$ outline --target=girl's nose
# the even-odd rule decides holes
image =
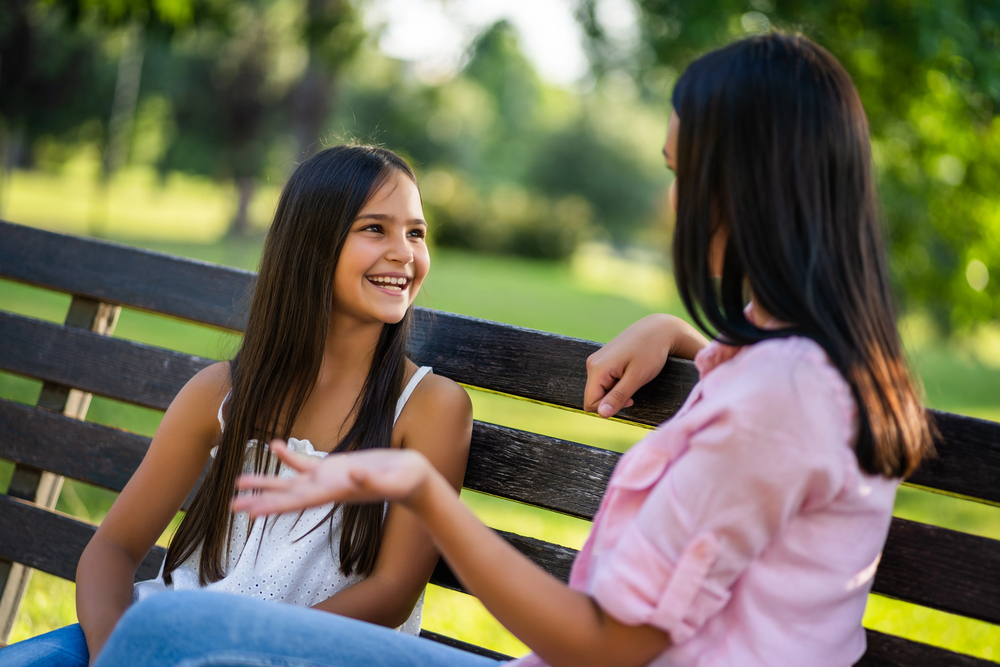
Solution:
[[[403,234],[393,235],[385,255],[388,260],[407,264],[413,261],[413,253],[404,232]]]

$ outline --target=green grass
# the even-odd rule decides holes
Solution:
[[[421,305],[604,342],[640,317],[655,311],[681,313],[666,274],[654,264],[624,260],[591,246],[569,262],[558,264],[510,258],[481,256],[435,248],[431,272],[420,298]],[[203,182],[172,181],[162,193],[149,192],[150,182],[137,173],[110,188],[109,209],[137,215],[106,227],[116,240],[243,268],[254,268],[259,254],[259,240],[219,242],[224,224],[223,205],[216,204],[212,214],[188,215],[202,201],[225,201],[226,192]],[[908,353],[925,386],[930,406],[1000,421],[1000,368],[983,361],[971,348],[923,335],[912,335]],[[642,428],[470,389],[476,418],[622,452],[649,431]],[[991,659],[1000,659],[1000,627],[872,595],[865,618],[865,626]],[[59,189],[73,198],[90,194],[79,175],[16,174],[2,218],[74,233],[86,231],[86,219],[77,209],[59,210],[45,194]],[[516,655],[527,650],[490,616],[475,598],[432,587],[427,594],[424,627]],[[208,328],[125,308],[122,313],[115,336],[213,358],[224,358],[234,350],[239,338]],[[579,549],[588,532],[590,523],[467,491],[462,496],[487,524]],[[1000,509],[905,487],[898,494],[895,515],[1000,540]],[[28,637],[75,621],[73,584],[36,572],[11,640]],[[0,309],[58,322],[64,318],[69,297],[0,280]],[[161,413],[95,397],[87,420],[152,435]],[[99,524],[115,496],[109,492],[69,480],[59,500],[58,509]],[[34,403],[41,383],[0,372],[0,396],[27,403]],[[0,488],[5,488],[11,465],[0,461]],[[155,216],[146,216],[151,201],[162,207]],[[177,226],[165,226],[168,219],[181,221]],[[119,196],[133,208],[116,203]]]

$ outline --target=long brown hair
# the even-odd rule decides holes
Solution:
[[[171,572],[200,548],[199,578],[201,586],[222,579],[233,528],[230,507],[237,477],[243,470],[249,440],[264,444],[277,437],[286,439],[319,375],[332,310],[334,276],[338,259],[353,221],[372,196],[395,172],[417,181],[411,168],[391,151],[371,146],[336,146],[315,154],[296,169],[283,189],[265,244],[242,345],[230,363],[231,394],[227,404],[228,416],[216,457],[190,508],[173,537],[164,564],[164,578],[169,584]],[[399,323],[383,325],[363,389],[353,406],[354,421],[334,452],[390,446],[394,412],[405,375],[405,349],[412,308]],[[342,572],[370,574],[378,553],[382,533],[383,503],[345,505],[339,553]],[[254,467],[258,473],[273,470],[271,454],[262,446],[254,447]]]
[[[829,52],[804,37],[775,34],[745,39],[710,53],[693,62],[674,86],[673,103],[681,122],[677,161],[678,210],[674,246],[674,264],[679,293],[697,323],[709,333],[713,327],[722,338],[741,346],[780,336],[803,335],[819,343],[851,386],[858,405],[860,426],[855,452],[862,469],[893,478],[911,473],[923,458],[933,452],[932,427],[906,363],[897,331],[872,167],[868,124],[860,98],[846,71]],[[757,328],[743,316],[745,284],[763,309],[792,328],[770,331]],[[719,223],[729,232],[720,288],[712,281],[707,260],[710,241]]]

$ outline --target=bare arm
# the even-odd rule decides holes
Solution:
[[[683,320],[671,315],[658,314],[648,316],[636,322],[587,359],[587,380],[584,399],[584,409],[606,418],[631,405],[631,398],[638,389],[653,379],[661,371],[669,355],[691,360],[709,342],[699,331]]]
[[[638,666],[646,663],[669,646],[669,635],[651,626],[626,626],[604,612],[588,595],[572,590],[534,564],[477,519],[460,500],[451,485],[417,452],[372,451],[332,456],[319,463],[290,453],[277,441],[271,445],[278,456],[302,474],[294,480],[252,476],[241,478],[240,487],[264,490],[262,494],[240,497],[234,504],[235,510],[247,510],[254,516],[297,509],[337,500],[365,500],[389,497],[419,516],[460,581],[514,634],[554,667],[602,665]]]
[[[386,516],[381,547],[372,573],[362,581],[317,604],[315,608],[390,627],[397,627],[406,621],[430,577],[439,557],[431,535],[417,516],[396,504],[391,504]],[[472,426],[472,404],[465,391],[453,381],[440,376],[429,375],[421,381],[400,417],[393,434],[401,434],[395,445],[422,453],[453,490],[460,490],[467,462]]]
[[[181,506],[196,482],[220,433],[216,410],[228,386],[228,364],[221,363],[205,369],[192,378],[178,394],[164,415],[145,457],[84,551],[78,564],[76,597],[78,618],[87,640],[92,662],[96,658],[118,620],[131,604],[133,581],[138,567]]]

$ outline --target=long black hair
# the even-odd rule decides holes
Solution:
[[[249,439],[265,443],[276,437],[287,439],[298,415],[313,388],[321,366],[333,304],[334,277],[338,259],[354,220],[373,195],[396,173],[417,181],[408,164],[390,151],[378,147],[345,145],[326,149],[309,158],[296,169],[284,187],[265,244],[242,345],[230,363],[232,393],[227,403],[228,417],[215,460],[171,542],[164,566],[165,579],[200,546],[199,578],[202,585],[222,579],[234,523],[230,507],[238,474],[242,473]],[[383,325],[365,383],[354,405],[352,426],[333,451],[390,447],[395,405],[405,377],[405,349],[412,309],[408,309],[401,322]],[[383,503],[344,505],[342,536],[339,549],[342,572],[370,574],[381,543]],[[255,448],[255,470],[259,473],[273,469],[271,454],[261,446]]]
[[[869,129],[863,106],[849,75],[829,52],[801,35],[773,34],[748,38],[702,56],[688,67],[673,89],[673,106],[680,119],[676,168],[678,203],[674,251],[675,278],[683,302],[701,329],[741,346],[779,336],[804,335],[819,343],[851,386],[858,405],[860,426],[855,452],[861,467],[869,473],[895,477],[911,473],[925,456],[933,452],[932,427],[906,363],[896,327],[876,190],[872,173]],[[760,307],[791,328],[768,331],[754,326],[743,314],[747,285]],[[721,228],[728,236],[720,285],[712,280],[708,260],[711,238]]]

